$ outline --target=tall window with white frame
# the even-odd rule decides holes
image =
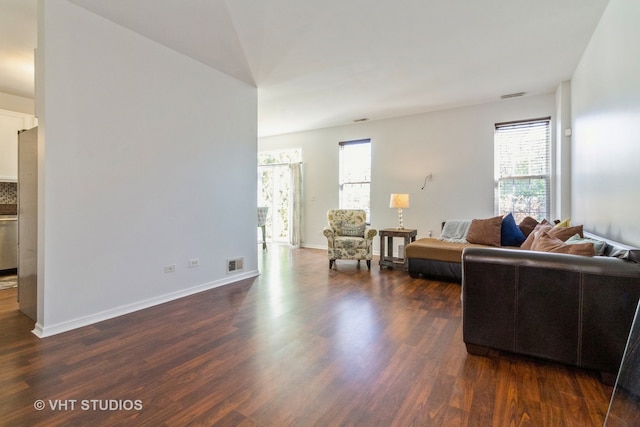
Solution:
[[[339,200],[340,209],[360,209],[365,210],[366,214],[367,222],[371,223],[370,210],[371,164],[371,139],[359,139],[361,140],[344,141],[339,143]]]
[[[550,213],[551,185],[551,146],[550,117],[545,118],[496,124],[494,137],[495,173],[495,215],[503,215],[511,212],[518,223],[528,215],[538,220],[549,218]]]

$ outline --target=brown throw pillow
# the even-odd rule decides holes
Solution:
[[[576,225],[578,226],[565,227],[561,227],[555,226],[550,230],[548,232],[549,236],[559,239],[564,242],[565,241],[572,237],[576,234],[580,234],[580,237],[584,237],[583,230],[583,225]]]
[[[527,216],[517,225],[527,238],[538,224],[537,220],[529,216]]]
[[[520,247],[521,249],[532,250],[532,245],[537,235],[544,231],[548,231],[553,227],[547,223],[541,223],[536,225],[534,229]]]
[[[469,230],[466,239],[469,243],[481,244],[499,247],[501,243],[501,231],[502,215],[487,219],[473,219],[469,227]]]
[[[559,253],[572,254],[588,256],[595,256],[595,249],[593,243],[566,244],[561,240],[550,236],[547,232],[543,231],[538,234],[533,243],[531,250],[537,251]]]

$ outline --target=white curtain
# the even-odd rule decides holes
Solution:
[[[289,165],[290,175],[290,186],[289,209],[290,214],[289,231],[289,243],[295,247],[300,247],[302,240],[302,191],[302,168],[300,163],[292,163]]]

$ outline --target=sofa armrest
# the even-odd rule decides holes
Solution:
[[[469,348],[487,347],[546,359],[613,374],[617,373],[640,294],[640,264],[609,257],[593,257],[496,248],[465,248],[462,257],[463,338]]]

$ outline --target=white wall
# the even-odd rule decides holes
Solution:
[[[613,239],[636,246],[640,246],[640,192],[637,187],[640,180],[640,69],[640,25],[640,3],[636,0],[611,0],[608,5],[572,79],[572,119],[573,123],[572,168],[572,216],[575,222],[584,223],[586,229]]]
[[[435,112],[386,120],[373,121],[345,126],[271,137],[259,138],[258,151],[265,151],[301,146],[304,166],[304,225],[303,246],[325,248],[326,240],[321,232],[326,223],[326,211],[338,206],[338,141],[372,138],[372,227],[379,229],[397,226],[397,210],[388,208],[390,193],[410,193],[411,207],[403,211],[405,228],[418,228],[418,237],[425,237],[430,229],[438,236],[442,220],[482,218],[494,216],[493,136],[495,123],[515,120],[555,116],[554,94],[508,100],[470,107]],[[433,174],[433,180],[421,191],[424,180],[428,174]],[[379,251],[377,238],[373,251]]]
[[[35,108],[33,99],[0,92],[0,109],[18,112],[31,115],[34,115]]]
[[[36,334],[46,336],[257,274],[256,213],[256,175],[257,93],[256,89],[138,35],[66,1],[39,1],[39,75],[38,112],[40,117],[39,260],[39,302]],[[245,256],[244,272],[226,275],[226,258]],[[190,258],[200,258],[200,267],[186,268]],[[176,264],[175,273],[164,274],[164,265]]]
[[[555,188],[553,188],[555,204],[556,218],[564,219],[571,216],[571,109],[571,81],[566,81],[559,84],[555,94],[556,110],[556,115],[555,126],[556,128],[554,168]]]

